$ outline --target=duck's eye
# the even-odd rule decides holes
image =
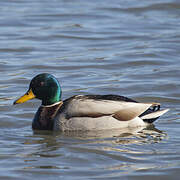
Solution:
[[[39,85],[40,86],[44,86],[44,82],[41,81]]]

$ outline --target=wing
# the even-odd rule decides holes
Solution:
[[[75,96],[71,98],[71,99],[64,103],[66,107],[64,109],[67,118],[76,117],[95,117],[108,116],[112,116],[117,119],[121,121],[125,121],[130,120],[138,116],[144,112],[150,107],[154,104],[148,103],[138,103],[134,101],[124,101],[120,98],[119,100],[112,100],[112,96],[111,98],[103,98],[99,96],[96,98],[93,96]]]

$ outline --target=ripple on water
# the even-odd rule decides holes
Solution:
[[[83,0],[71,1],[46,1],[42,2],[37,0],[27,1],[7,1],[0,1],[0,61],[0,143],[0,158],[1,162],[0,169],[0,179],[64,179],[139,179],[179,179],[179,159],[180,155],[179,146],[179,76],[179,68],[180,64],[179,57],[179,3],[170,0],[146,1],[124,1],[108,0],[100,1],[92,0],[87,2]],[[142,102],[158,102],[162,104],[162,108],[171,108],[169,112],[155,122],[155,126],[148,129],[133,129],[127,130],[90,132],[82,133],[73,132],[69,133],[33,132],[31,128],[32,119],[40,103],[37,99],[17,106],[12,106],[13,100],[25,93],[33,76],[44,72],[51,73],[57,77],[62,87],[64,99],[76,94],[117,94],[124,95]]]

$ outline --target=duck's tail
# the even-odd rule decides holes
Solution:
[[[160,110],[160,104],[153,104],[152,108],[150,108],[144,112],[144,113],[139,116],[143,121],[148,123],[152,123],[162,115],[166,113],[166,112],[170,110],[168,109]]]

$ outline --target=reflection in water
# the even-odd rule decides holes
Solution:
[[[104,164],[100,169],[104,169],[111,171],[115,171],[119,170],[122,173],[128,172],[130,170],[134,170],[138,171],[148,169],[155,169],[150,164],[145,165],[141,162],[146,160],[146,156],[153,153],[150,151],[145,151],[144,148],[135,148],[134,146],[139,146],[151,143],[157,143],[162,141],[166,137],[165,133],[157,129],[153,126],[149,126],[148,128],[130,128],[118,130],[104,131],[74,132],[65,132],[61,133],[46,131],[35,131],[33,136],[28,136],[23,144],[28,148],[22,153],[18,155],[23,157],[26,164],[27,165],[20,170],[25,171],[33,171],[39,169],[51,169],[55,170],[59,169],[61,171],[71,169],[71,166],[75,163],[80,162],[80,163],[88,161],[89,163],[89,158],[96,159],[95,164],[104,160],[109,159],[112,161],[118,161],[115,165]],[[90,163],[88,169],[90,170],[94,169],[94,164],[91,169]],[[68,164],[64,165],[65,158]],[[41,158],[41,162],[39,166],[39,158]],[[76,153],[76,156],[72,155]],[[138,163],[138,166],[135,164]],[[42,164],[43,162],[46,164]]]
[[[125,138],[135,136],[142,136],[146,134],[153,134],[153,133],[157,134],[162,134],[162,131],[156,129],[154,125],[151,125],[145,128],[146,127],[125,128],[119,129],[106,130],[94,131],[69,131],[61,133],[57,132],[54,132],[54,134],[59,135],[57,134],[69,137],[77,138],[82,139],[88,139],[105,138],[120,137]]]
[[[70,138],[82,140],[91,140],[95,139],[104,140],[108,138],[121,139],[128,139],[132,138],[143,139],[147,139],[147,141],[150,139],[154,139],[154,141],[164,139],[164,138],[166,135],[164,132],[159,130],[153,125],[153,124],[149,126],[145,128],[145,127],[128,128],[118,129],[107,130],[91,131],[69,131],[61,132],[41,131],[34,131],[34,136],[43,138],[42,137],[44,138],[38,141],[39,142],[44,141],[52,143],[52,146],[54,141],[51,140],[54,139],[55,141],[62,138],[62,137],[66,138]]]
[[[27,139],[25,140],[24,144],[29,145],[36,147],[34,153],[33,148],[30,156],[39,155],[37,156],[48,157],[57,157],[62,155],[54,153],[52,154],[48,154],[48,152],[54,152],[60,149],[65,147],[72,148],[76,148],[76,145],[79,149],[79,145],[83,148],[88,146],[82,146],[83,144],[86,145],[94,144],[104,145],[105,143],[106,147],[105,146],[104,150],[117,151],[121,151],[120,149],[116,149],[114,145],[123,145],[136,144],[140,145],[146,143],[146,144],[153,143],[157,143],[161,141],[166,138],[166,134],[163,132],[157,129],[153,125],[146,128],[141,127],[135,128],[126,128],[118,130],[114,130],[92,131],[77,131],[61,132],[39,131],[35,131],[33,136],[31,136]],[[98,149],[101,146],[97,146]],[[101,149],[102,151],[102,146]]]

